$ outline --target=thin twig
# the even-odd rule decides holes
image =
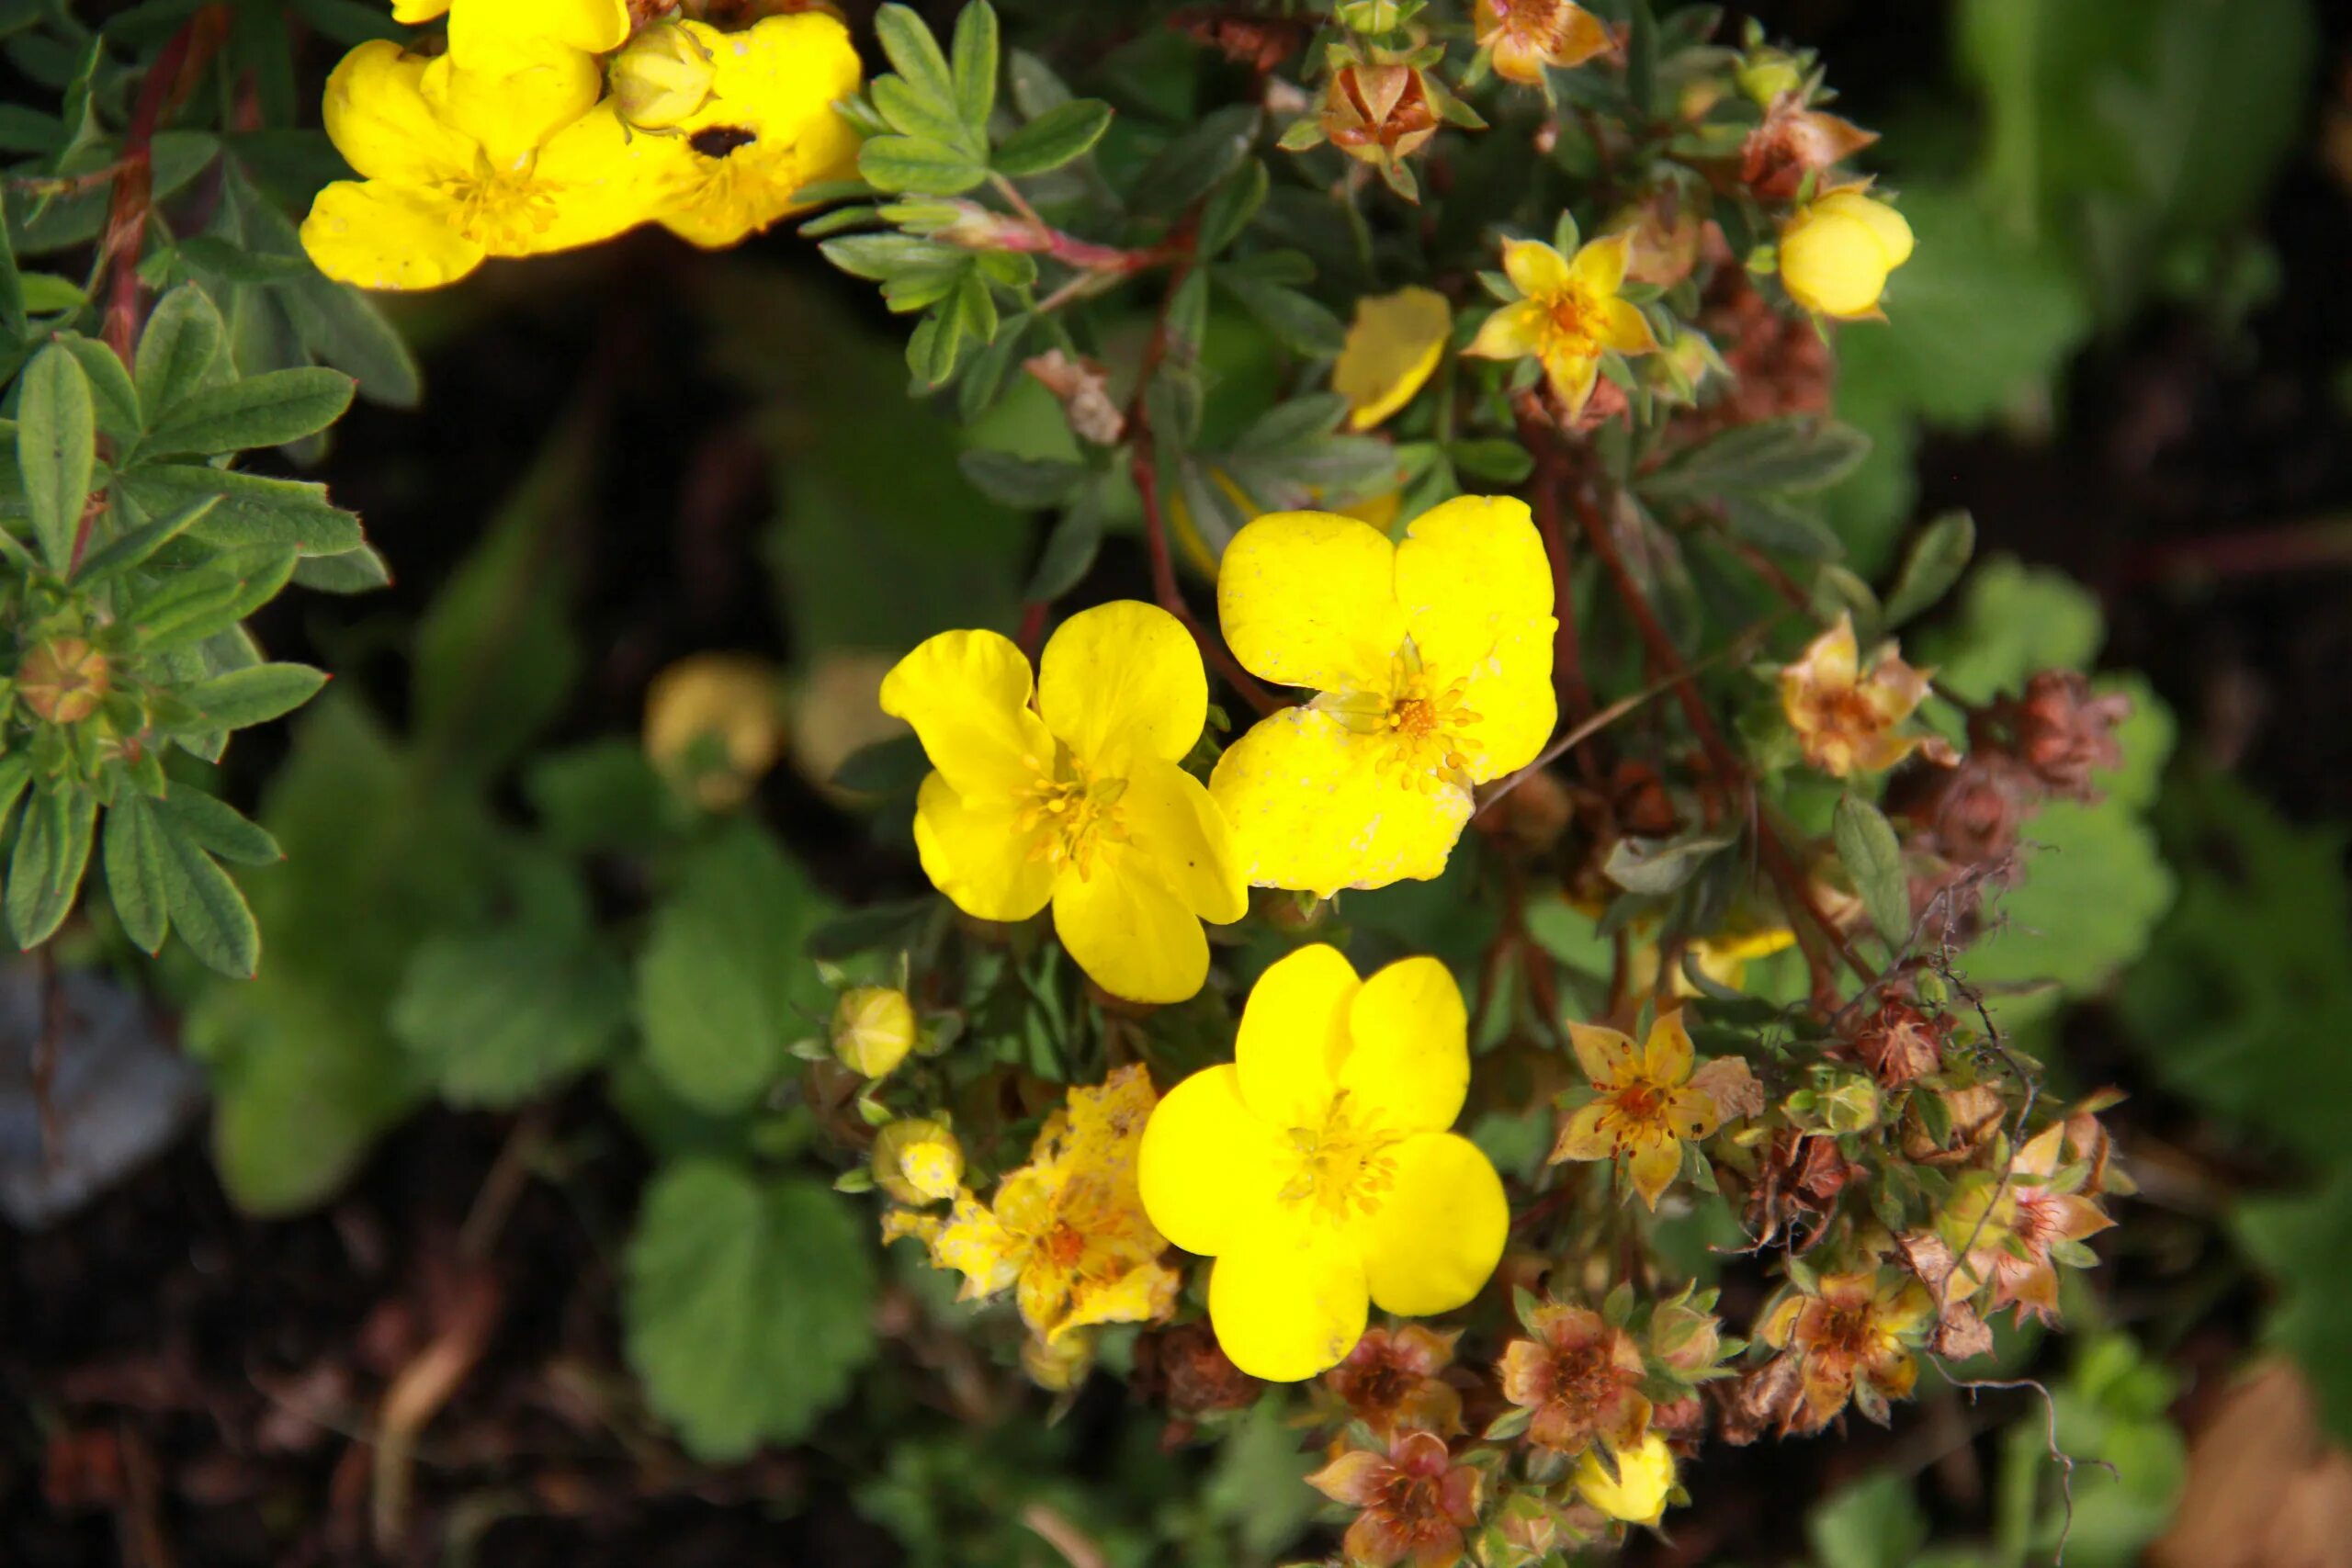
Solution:
[[[2009,1391],[2029,1389],[2040,1395],[2045,1405],[2047,1427],[2047,1453],[2061,1469],[2061,1491],[2064,1515],[2060,1535],[2053,1550],[2052,1568],[2063,1568],[2064,1551],[2075,1520],[2075,1505],[2072,1490],[2074,1472],[2080,1464],[2087,1463],[2120,1479],[2120,1472],[2111,1461],[2097,1459],[2079,1461],[2060,1448],[2057,1428],[2057,1412],[2054,1399],[2047,1386],[2033,1379],[1951,1380],[1951,1387],[1968,1392],[1973,1403],[1979,1391]]]

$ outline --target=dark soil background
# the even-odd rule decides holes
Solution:
[[[498,1567],[888,1562],[894,1549],[850,1511],[828,1460],[784,1454],[725,1473],[691,1467],[628,1414],[612,1313],[618,1280],[605,1240],[622,1232],[641,1170],[610,1115],[585,1094],[537,1113],[518,1141],[513,1119],[429,1111],[390,1138],[345,1195],[315,1216],[262,1224],[236,1214],[213,1179],[200,1133],[54,1231],[0,1240],[0,1563],[26,1566],[372,1562],[368,1430],[385,1385],[490,1297],[499,1313],[486,1353],[423,1438],[403,1562],[438,1562],[445,1532]],[[2312,518],[2352,517],[2352,449],[2340,388],[2352,351],[2352,196],[2323,163],[2316,118],[2267,215],[2284,282],[2251,321],[2252,351],[2185,310],[2159,310],[2084,356],[2050,444],[1931,440],[1923,452],[1921,511],[1972,508],[1985,546],[2063,567],[2101,592],[2113,627],[2107,660],[2146,671],[2183,719],[2184,744],[2208,748],[2301,820],[2352,816],[2352,573],[2246,537]],[[317,657],[399,712],[399,634],[472,542],[477,498],[510,485],[583,376],[612,375],[620,389],[594,508],[573,536],[592,667],[566,728],[580,735],[633,730],[646,679],[670,659],[702,647],[786,647],[753,544],[771,513],[765,462],[734,421],[728,390],[696,373],[693,322],[670,287],[690,251],[646,235],[607,250],[488,279],[500,303],[426,354],[430,395],[414,413],[361,407],[342,425],[323,478],[364,516],[401,577],[389,593],[353,603],[290,594],[262,631],[286,657]],[[1762,1562],[1802,1549],[1802,1507],[1832,1477],[1918,1443],[1919,1415],[1885,1438],[1709,1450],[1674,1548],[1639,1547],[1637,1562],[1696,1563],[1721,1551]],[[1797,0],[1754,8],[1775,31],[1819,45],[1857,113],[1949,81],[1942,19],[1878,0]],[[824,871],[854,883],[836,821],[787,780],[767,805]],[[503,1150],[579,1156],[563,1185],[492,1177]],[[469,1214],[512,1200],[493,1259],[472,1264],[460,1240]],[[247,802],[283,746],[262,734],[232,752]],[[2352,7],[2323,6],[2331,83],[2352,48]],[[825,270],[797,240],[762,241],[762,259],[819,277]],[[1078,1418],[1117,1419],[1117,1391],[1100,1389]],[[834,288],[845,309],[872,309],[867,289]],[[2226,1324],[2196,1354],[2233,1350]]]

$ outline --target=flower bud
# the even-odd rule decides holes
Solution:
[[[626,125],[654,131],[676,127],[702,107],[710,98],[717,68],[712,51],[684,26],[673,22],[653,26],[638,34],[611,63],[610,81],[616,111]]]
[[[1094,1361],[1094,1336],[1090,1330],[1067,1331],[1054,1340],[1033,1336],[1024,1342],[1021,1353],[1022,1365],[1034,1382],[1049,1393],[1066,1393],[1079,1385],[1090,1372]]]
[[[37,717],[47,724],[70,725],[89,718],[110,690],[109,664],[105,656],[82,637],[67,637],[37,645],[26,657],[17,673],[17,692]]]
[[[1910,258],[1914,239],[1907,222],[1892,207],[1851,187],[1824,195],[1802,210],[1783,231],[1780,244],[1780,276],[1791,299],[1806,310],[1836,319],[1856,319],[1875,313],[1889,274]]]
[[[1878,1122],[1882,1099],[1877,1085],[1870,1078],[1855,1074],[1824,1087],[1817,1097],[1817,1109],[1828,1132],[1837,1134],[1862,1133]]]
[[[961,1145],[946,1124],[930,1118],[893,1121],[878,1134],[870,1156],[875,1183],[898,1201],[917,1206],[955,1197],[960,1189],[965,1167]]]
[[[1796,89],[1804,80],[1795,61],[1784,53],[1768,48],[1750,56],[1736,70],[1735,78],[1741,92],[1758,106],[1768,107],[1783,96]]]
[[[685,786],[707,809],[724,810],[741,805],[781,753],[785,739],[776,673],[764,660],[740,655],[705,653],[684,658],[658,673],[648,691],[643,736],[646,753],[658,768]]]
[[[888,987],[855,987],[840,994],[830,1032],[834,1055],[844,1066],[865,1077],[878,1079],[894,1071],[915,1044],[918,1030],[911,1004],[903,993]]]
[[[1613,1453],[1617,1473],[1612,1480],[1594,1449],[1586,1449],[1574,1472],[1577,1490],[1586,1501],[1611,1517],[1634,1524],[1653,1525],[1661,1517],[1676,1480],[1676,1466],[1672,1452],[1661,1436],[1650,1431],[1636,1448]]]
[[[1722,1346],[1719,1319],[1713,1314],[1679,1303],[1668,1303],[1658,1307],[1650,1324],[1650,1348],[1657,1360],[1675,1374],[1694,1381],[1713,1371],[1721,1359]]]

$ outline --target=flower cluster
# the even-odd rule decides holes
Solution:
[[[635,33],[627,0],[452,0],[395,7],[399,19],[415,24],[448,13],[446,51],[429,57],[379,39],[355,48],[332,75],[324,105],[327,133],[360,178],[322,188],[300,231],[306,251],[327,276],[376,289],[430,289],[467,276],[487,258],[541,254],[601,243],[641,223],[657,222],[701,246],[729,246],[797,209],[796,192],[848,171],[858,141],[834,105],[858,89],[861,66],[845,26],[816,10],[769,17],[727,34],[697,20],[664,21]]]

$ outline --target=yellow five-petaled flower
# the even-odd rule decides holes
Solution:
[[[1432,957],[1406,958],[1363,980],[1338,950],[1319,944],[1295,952],[1265,971],[1246,1003],[1232,1064],[1195,1072],[1163,1099],[1144,1134],[1140,1160],[1141,1198],[1155,1225],[1180,1247],[1216,1258],[1207,1297],[1211,1323],[1225,1352],[1244,1371],[1274,1381],[1302,1381],[1340,1363],[1363,1333],[1371,1303],[1401,1315],[1426,1315],[1462,1307],[1485,1285],[1502,1254],[1509,1217],[1500,1180],[1484,1153],[1449,1129],[1463,1107],[1469,1076],[1465,1009],[1453,976]]]
[[[1104,990],[1132,1000],[1169,1004],[1193,996],[1205,979],[1209,950],[1200,922],[1230,923],[1247,912],[1247,888],[1223,818],[1202,784],[1179,766],[1206,723],[1206,676],[1194,639],[1172,615],[1150,604],[1123,600],[1081,612],[1063,624],[1046,645],[1034,685],[1028,658],[1008,638],[989,630],[956,630],[933,637],[903,659],[882,682],[881,708],[910,723],[934,768],[919,793],[914,833],[925,873],[964,912],[986,920],[1023,921],[1051,904],[1057,931],[1074,959]]]
[[[1513,499],[1462,497],[1435,508],[1411,524],[1401,545],[1360,521],[1329,513],[1271,513],[1244,526],[1227,548],[1217,581],[1220,621],[1237,659],[1261,679],[1317,690],[1313,701],[1264,718],[1225,752],[1210,785],[1229,819],[1250,882],[1318,894],[1438,876],[1473,809],[1473,787],[1521,767],[1539,753],[1554,728],[1552,583],[1546,558],[1525,504]]]
[[[1604,355],[1611,351],[1630,356],[1653,353],[1659,345],[1643,312],[1620,296],[1628,268],[1631,236],[1622,232],[1592,240],[1567,258],[1548,243],[1529,240],[1506,241],[1503,253],[1505,275],[1521,297],[1489,315],[1466,355],[1497,359],[1538,358],[1555,398],[1571,418],[1582,412],[1597,381]]]
[[[1652,1210],[1681,1168],[1684,1142],[1695,1143],[1713,1133],[1724,1118],[1714,1098],[1692,1081],[1695,1055],[1679,1010],[1659,1013],[1644,1045],[1611,1028],[1576,1023],[1568,1025],[1576,1055],[1596,1091],[1596,1098],[1577,1111],[1561,1134],[1551,1159],[1556,1161],[1605,1159],[1625,1155],[1633,1185]]]

